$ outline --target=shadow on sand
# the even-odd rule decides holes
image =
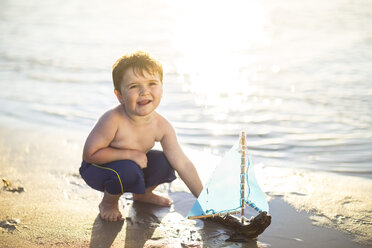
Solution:
[[[194,221],[186,220],[185,218],[195,201],[195,199],[190,193],[182,192],[169,192],[169,195],[173,201],[173,206],[170,208],[160,207],[149,204],[134,202],[131,206],[127,220],[126,231],[125,248],[151,247],[152,248],[163,247],[184,248],[191,247],[195,248],[200,247],[244,247],[255,248],[259,247],[256,240],[251,240],[246,243],[240,243],[226,242],[232,232],[219,224],[209,221],[204,221],[200,220]]]
[[[93,224],[93,226],[90,243],[89,247],[92,248],[108,248],[112,245],[118,234],[121,230],[124,222],[123,221],[115,222],[110,222],[102,220],[98,214]]]
[[[156,228],[160,226],[161,220],[166,213],[169,213],[169,208],[161,207],[145,203],[133,202],[130,209],[129,208],[128,216],[126,219],[127,223],[126,228],[125,243],[124,247],[129,248],[140,247],[144,247],[146,242],[152,239],[153,234]]]
[[[252,240],[247,243],[240,243],[226,242],[232,232],[217,223],[209,221],[204,221],[198,220],[194,221],[186,220],[185,217],[196,200],[190,193],[182,192],[170,192],[169,195],[173,201],[173,205],[171,208],[161,207],[155,205],[137,202],[133,202],[130,198],[126,198],[125,213],[125,240],[122,247],[130,248],[153,247],[151,248],[164,247],[182,248],[193,247],[247,247],[254,248],[259,247],[256,240]],[[124,222],[108,222],[101,220],[98,214],[94,222],[91,239],[89,248],[105,248],[111,247],[118,235],[122,230]]]

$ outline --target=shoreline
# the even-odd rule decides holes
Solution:
[[[170,208],[165,208],[132,202],[130,195],[126,194],[121,200],[126,221],[114,223],[103,222],[98,216],[98,204],[101,197],[100,193],[89,188],[78,175],[78,170],[81,160],[81,151],[87,134],[48,127],[25,126],[0,119],[0,177],[9,180],[14,188],[23,186],[24,192],[11,192],[3,189],[0,192],[0,247],[96,247],[103,245],[102,247],[147,247],[217,247],[242,247],[246,244],[226,242],[229,231],[218,225],[200,221],[191,221],[184,218],[195,200],[179,179],[169,186],[160,187],[159,191],[170,195],[175,204]],[[369,231],[368,226],[372,212],[368,204],[368,192],[362,191],[370,188],[371,180],[325,173],[318,173],[286,168],[275,168],[257,165],[256,174],[263,189],[270,199],[270,213],[273,217],[273,222],[264,233],[250,243],[248,247],[367,247],[372,244],[372,237],[368,236]],[[208,155],[185,148],[185,151],[196,164],[210,159]],[[344,192],[331,192],[341,186],[334,185],[337,180],[347,181],[357,185]],[[348,208],[353,209],[359,214],[353,216],[349,216]],[[357,226],[349,226],[356,220],[360,220]],[[331,196],[325,203],[323,194]],[[359,235],[347,229],[352,227]],[[322,189],[323,185],[326,189],[332,186],[329,191]],[[313,207],[319,205],[319,210]]]

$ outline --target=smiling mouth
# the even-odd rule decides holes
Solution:
[[[148,104],[152,101],[150,100],[141,100],[143,101],[138,101],[137,104],[143,106]]]

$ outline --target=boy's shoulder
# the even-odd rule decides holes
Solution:
[[[155,113],[155,117],[156,121],[160,128],[161,127],[167,127],[171,126],[170,122],[163,116],[157,112],[153,112]]]
[[[103,114],[100,118],[101,121],[119,121],[123,119],[124,117],[124,116],[121,112],[121,110],[120,105],[115,107],[114,107],[108,110],[104,113]]]
[[[158,113],[156,113],[156,126],[157,130],[161,136],[162,137],[169,136],[173,136],[173,135],[175,132],[174,128],[170,122],[165,117]]]

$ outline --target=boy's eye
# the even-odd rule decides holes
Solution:
[[[130,84],[129,89],[133,89],[137,87],[137,85],[131,85]]]

